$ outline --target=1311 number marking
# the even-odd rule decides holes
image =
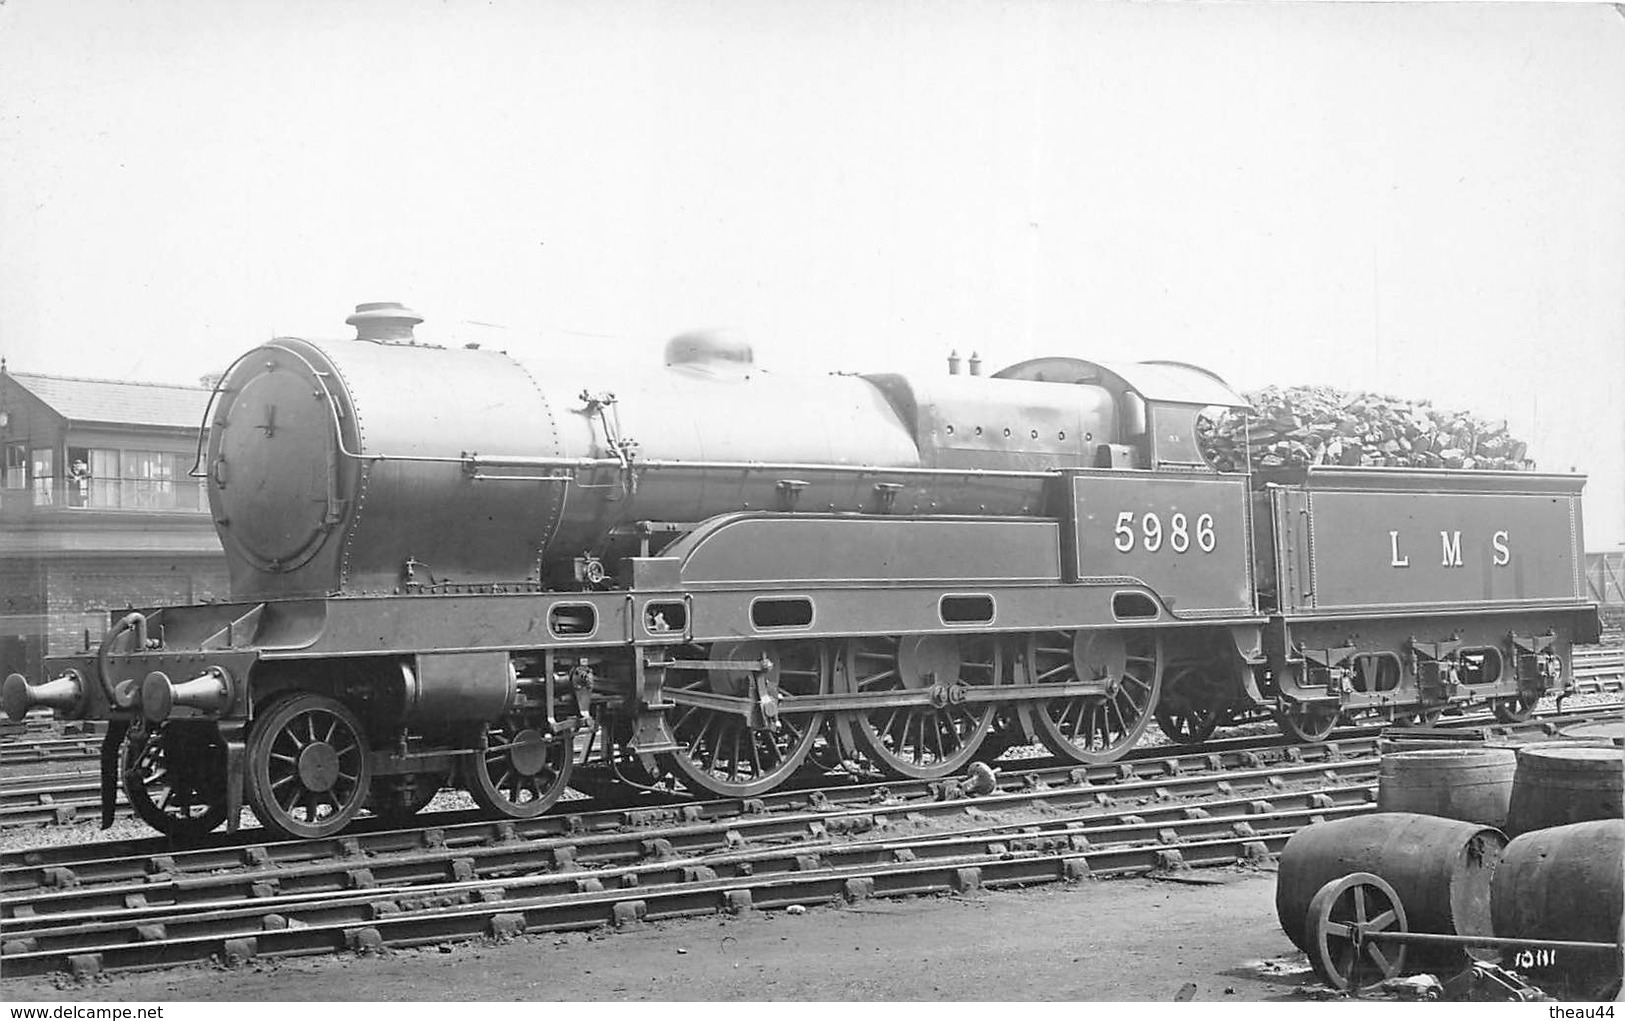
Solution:
[[[1147,552],[1158,552],[1165,543],[1176,553],[1185,553],[1191,548],[1193,539],[1188,518],[1183,512],[1175,512],[1170,516],[1166,531],[1161,517],[1156,512],[1148,512],[1142,515],[1136,530],[1134,512],[1124,511],[1118,514],[1114,530],[1114,547],[1125,554],[1141,544]],[[1194,543],[1203,553],[1212,553],[1216,547],[1213,515],[1204,512],[1195,521]]]

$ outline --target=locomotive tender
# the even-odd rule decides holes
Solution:
[[[267,827],[296,838],[333,834],[364,810],[402,822],[449,781],[464,786],[487,811],[520,819],[545,812],[566,789],[675,780],[694,793],[748,798],[821,766],[933,779],[1032,741],[1083,764],[1113,760],[1135,744],[1153,719],[1175,741],[1200,742],[1222,723],[1273,716],[1289,735],[1317,741],[1349,714],[1429,719],[1451,705],[1487,702],[1508,719],[1567,686],[1571,644],[1596,640],[1597,608],[1583,597],[1579,476],[1320,467],[1274,476],[1216,471],[1200,454],[1195,427],[1203,411],[1247,404],[1212,373],[1178,362],[1104,364],[1064,356],[1025,361],[993,374],[779,376],[756,369],[748,346],[714,335],[684,335],[667,344],[664,366],[604,366],[588,379],[558,377],[499,352],[416,343],[417,316],[393,302],[357,306],[355,340],[275,339],[242,355],[216,387],[199,461],[230,570],[232,602],[118,611],[99,646],[49,660],[49,680],[5,679],[4,708],[14,719],[35,705],[111,722],[103,751],[103,820],[110,820],[117,780],[141,817],[178,840],[237,823],[244,798]]]

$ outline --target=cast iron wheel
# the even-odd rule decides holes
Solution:
[[[131,732],[123,747],[122,781],[126,797],[136,814],[146,823],[178,843],[194,843],[213,830],[226,819],[226,750],[214,723],[184,723],[171,721],[153,725],[143,732]]]
[[[447,775],[439,773],[421,773],[412,775],[395,775],[375,777],[370,786],[367,807],[374,817],[391,826],[408,825],[412,817],[426,807],[446,784]],[[410,789],[407,782],[410,778]]]
[[[1500,722],[1509,724],[1525,722],[1530,718],[1538,700],[1519,695],[1491,700],[1491,706],[1494,717]]]
[[[962,701],[965,687],[1003,684],[1005,655],[998,639],[988,636],[917,635],[900,638],[866,637],[847,642],[843,660],[845,682],[853,694],[879,696],[891,692],[931,690],[932,701],[925,704],[883,707],[852,713],[852,730],[858,746],[869,760],[888,777],[931,779],[947,776],[967,766],[977,755],[997,710],[996,703]]]
[[[478,805],[487,812],[509,818],[529,819],[542,815],[557,802],[570,781],[575,755],[572,729],[550,731],[544,726],[529,726],[526,721],[511,718],[480,726],[474,742],[475,754],[465,760],[463,783]]]
[[[1294,704],[1291,708],[1274,713],[1273,717],[1279,730],[1285,735],[1297,741],[1307,743],[1319,743],[1326,740],[1338,723],[1340,714],[1335,708],[1321,709],[1308,705]]]
[[[817,742],[826,714],[797,710],[796,698],[829,693],[832,673],[829,647],[818,641],[757,642],[715,643],[704,658],[726,662],[758,661],[764,654],[770,663],[760,688],[747,669],[668,670],[665,690],[674,694],[685,690],[767,702],[775,712],[761,716],[756,726],[742,714],[680,703],[669,715],[671,733],[684,750],[660,755],[660,763],[690,788],[722,797],[747,797],[771,791],[795,774]],[[769,696],[777,689],[776,701]]]
[[[285,836],[306,839],[330,836],[345,827],[364,806],[371,786],[370,747],[362,723],[347,706],[331,698],[310,693],[299,693],[275,700],[253,725],[247,744],[248,800],[263,825]]]
[[[1228,693],[1217,689],[1208,670],[1199,665],[1189,664],[1170,671],[1155,709],[1154,717],[1162,733],[1175,743],[1193,745],[1205,742],[1228,717],[1229,705],[1217,699],[1228,698]]]
[[[1037,702],[1032,714],[1042,741],[1052,752],[1086,765],[1116,761],[1136,744],[1150,723],[1161,692],[1163,660],[1160,638],[1148,631],[1082,631],[1074,632],[1039,632],[1028,637],[1026,674],[1032,684],[1093,682],[1099,686],[1099,692]]]
[[[1399,974],[1404,964],[1405,944],[1371,939],[1373,933],[1407,931],[1407,919],[1400,898],[1388,883],[1374,874],[1357,873],[1327,882],[1311,900],[1306,912],[1306,929],[1313,941],[1309,956],[1315,972],[1330,985],[1340,990],[1349,990]]]

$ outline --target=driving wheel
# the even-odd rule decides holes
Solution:
[[[1001,643],[991,636],[915,635],[900,637],[865,637],[846,644],[843,673],[850,691],[884,702],[889,694],[929,693],[930,701],[880,707],[852,714],[854,738],[867,758],[888,776],[916,779],[938,779],[964,769],[975,757],[991,726],[997,708],[993,702],[968,702],[963,697],[970,687],[1003,683],[1004,657]]]
[[[772,790],[794,775],[818,740],[825,714],[798,709],[796,699],[828,692],[832,670],[828,644],[816,641],[763,642],[741,641],[712,644],[708,658],[713,662],[759,664],[765,656],[766,668],[721,667],[668,671],[665,689],[678,706],[669,712],[670,730],[682,750],[660,755],[661,764],[691,789],[723,797],[749,797]],[[749,714],[682,701],[686,690],[699,696],[718,695],[749,702]]]
[[[1116,631],[1043,632],[1030,635],[1026,651],[1028,684],[1083,683],[1096,687],[1095,692],[1041,701],[1034,706],[1033,717],[1041,740],[1053,752],[1083,764],[1099,764],[1117,760],[1137,743],[1152,719],[1162,686],[1163,657],[1160,639],[1149,631]]]

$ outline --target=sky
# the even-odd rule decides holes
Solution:
[[[942,371],[948,350],[978,351],[990,369],[1037,355],[1194,361],[1244,389],[1295,383],[1378,390],[1508,422],[1544,469],[1587,472],[1587,546],[1625,546],[1625,17],[1613,5],[981,2],[877,0],[491,2],[0,0],[0,351],[14,371],[191,383],[270,335],[348,336],[342,320],[358,301],[401,300],[425,316],[421,338],[502,347],[530,361],[657,360],[665,338],[694,328],[725,327],[751,339],[760,365],[780,371]]]

